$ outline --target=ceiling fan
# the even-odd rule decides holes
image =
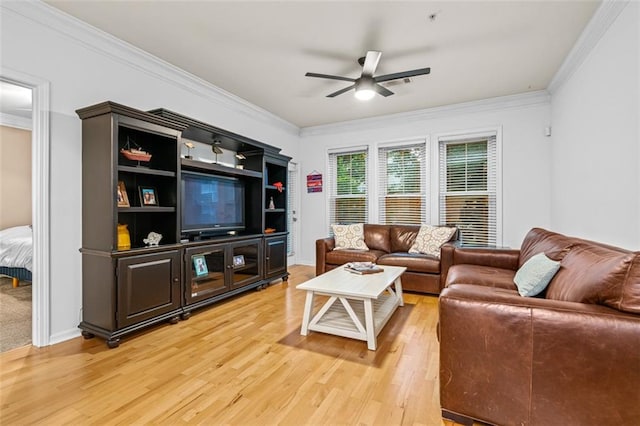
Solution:
[[[305,76],[352,82],[352,85],[327,95],[330,98],[335,97],[348,91],[355,88],[355,97],[362,100],[368,100],[374,97],[376,92],[385,97],[395,94],[378,83],[411,77],[430,73],[430,68],[424,68],[378,76],[373,76],[378,65],[382,52],[376,51],[368,51],[365,57],[358,58],[358,62],[362,67],[362,72],[360,77],[356,79],[345,77],[307,72]]]

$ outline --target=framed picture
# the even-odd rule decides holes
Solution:
[[[192,256],[193,266],[194,264],[194,269],[196,277],[204,276],[208,274],[208,269],[206,261],[204,255],[194,255],[196,256]]]
[[[245,264],[245,260],[243,255],[237,255],[233,257],[233,263],[234,267],[244,266]]]
[[[158,206],[159,204],[157,194],[155,188],[149,187],[140,186],[139,189],[140,200],[141,206]]]
[[[118,184],[117,193],[117,206],[120,207],[130,207],[130,205],[129,201],[124,182],[119,180]]]

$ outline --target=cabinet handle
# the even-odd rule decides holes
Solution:
[[[234,266],[230,265],[225,266],[228,268],[226,269],[230,269]]]
[[[178,277],[174,277],[173,280],[174,283],[178,283],[179,282],[179,278]]]

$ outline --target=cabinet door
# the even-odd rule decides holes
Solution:
[[[229,264],[225,257],[225,245],[208,245],[199,247],[187,249],[185,256],[185,299],[187,304],[189,304],[221,294],[229,290],[226,278],[226,271]]]
[[[286,273],[287,267],[287,259],[286,236],[265,238],[265,245],[266,249],[265,258],[265,275],[267,278],[279,275],[280,274]]]
[[[118,259],[117,265],[117,280],[118,304],[117,316],[118,328],[122,328],[168,312],[180,308],[180,260],[178,250],[160,253],[127,257]]]
[[[256,282],[260,280],[262,276],[262,239],[255,239],[232,244],[229,248],[231,257],[229,268],[231,272],[230,276],[232,289],[239,288]]]

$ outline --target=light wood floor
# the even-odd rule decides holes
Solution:
[[[304,337],[299,334],[305,294],[294,287],[314,276],[314,268],[306,266],[291,266],[289,283],[275,284],[262,291],[251,291],[233,299],[194,312],[191,318],[175,325],[161,324],[133,336],[126,336],[118,349],[108,349],[102,339],[75,339],[45,348],[20,348],[0,355],[0,424],[100,424],[218,424],[241,425],[260,424],[445,425],[440,414],[438,388],[438,343],[436,338],[437,298],[405,293],[405,306],[398,309],[378,338],[378,351],[368,351],[365,342],[317,333]]]

